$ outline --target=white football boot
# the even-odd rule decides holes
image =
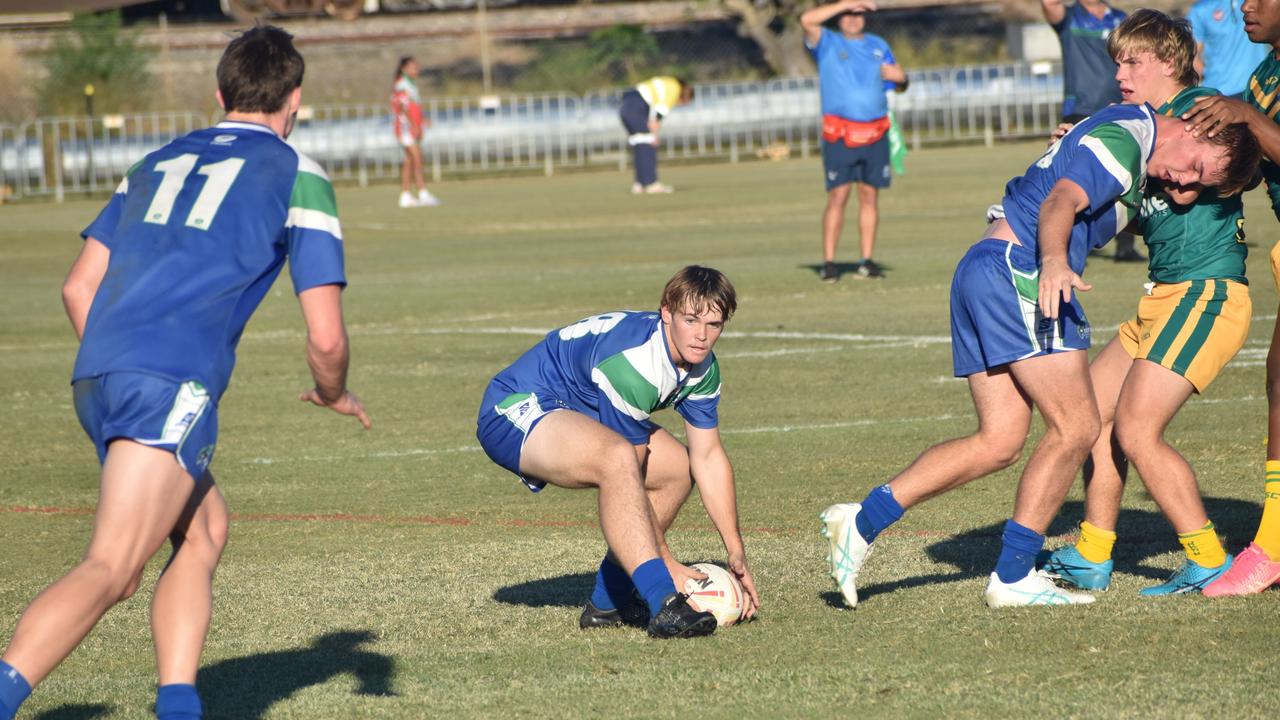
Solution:
[[[417,203],[412,195],[408,192],[401,192],[398,203],[400,208],[409,208],[416,207]]]
[[[994,571],[990,576],[985,595],[987,605],[992,608],[1049,605],[1089,604],[1095,601],[1094,596],[1086,593],[1067,590],[1055,585],[1051,576],[1044,571],[1033,569],[1027,576],[1013,583],[1005,584]]]
[[[862,509],[859,503],[841,503],[829,506],[819,516],[823,523],[822,534],[829,542],[829,572],[848,607],[856,607],[858,600],[855,582],[860,569],[873,548],[863,539],[856,527],[855,518]]]
[[[428,191],[424,189],[419,192],[416,204],[420,207],[434,207],[440,205],[440,200]]]

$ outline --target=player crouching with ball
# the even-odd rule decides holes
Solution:
[[[597,488],[599,495],[600,523],[608,548],[579,623],[583,629],[646,622],[652,638],[693,637],[712,634],[717,625],[712,613],[696,611],[676,588],[705,577],[673,559],[664,536],[697,481],[702,500],[726,547],[729,568],[746,590],[745,619],[753,616],[760,605],[739,529],[733,471],[719,437],[717,410],[721,384],[718,364],[711,350],[737,306],[734,288],[723,274],[711,268],[688,266],[676,274],[664,288],[659,312],[617,311],[596,315],[554,331],[490,381],[479,412],[477,436],[488,456],[536,493],[548,483],[568,489]],[[651,413],[670,406],[686,421],[687,447],[650,420]]]

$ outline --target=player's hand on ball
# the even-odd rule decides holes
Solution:
[[[664,558],[664,561],[677,589],[683,589],[689,580],[701,581],[706,579],[706,575],[680,563],[672,559]]]
[[[728,559],[728,568],[734,574],[741,584],[746,596],[743,609],[742,620],[752,619],[759,610],[760,603],[753,576],[746,562],[744,554],[739,553],[730,555]]]
[[[321,407],[326,407],[340,414],[356,417],[365,429],[371,429],[371,421],[358,397],[346,390],[340,398],[332,403],[326,402],[315,388],[300,393],[299,400],[305,402],[310,402]]]

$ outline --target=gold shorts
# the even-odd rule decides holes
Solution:
[[[1244,345],[1250,328],[1252,308],[1247,285],[1232,280],[1191,280],[1173,284],[1156,284],[1150,293],[1140,300],[1137,316],[1119,327],[1119,338],[1125,350],[1135,359],[1146,359],[1169,369],[1190,381],[1198,392],[1203,392]],[[1277,253],[1273,253],[1273,263],[1277,261]]]

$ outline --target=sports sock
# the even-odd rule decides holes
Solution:
[[[201,720],[203,713],[201,701],[194,685],[188,684],[170,684],[159,686],[157,696],[155,709],[158,720]]]
[[[1267,460],[1266,468],[1265,499],[1263,513],[1254,542],[1265,552],[1271,561],[1280,561],[1280,460]]]
[[[1113,548],[1117,537],[1115,532],[1102,529],[1086,521],[1082,521],[1080,525],[1080,537],[1075,546],[1080,555],[1090,562],[1101,563],[1111,559]]]
[[[4,661],[0,661],[0,720],[13,720],[20,706],[30,694],[32,689],[25,677],[15,668]]]
[[[862,511],[855,517],[855,524],[859,533],[867,543],[873,543],[879,533],[900,519],[905,511],[895,499],[889,486],[885,484],[873,489],[861,503]]]
[[[1042,548],[1045,540],[1044,536],[1010,519],[1006,522],[1002,536],[1002,546],[995,571],[1000,581],[1009,584],[1016,582],[1026,577],[1032,570],[1037,555]]]
[[[616,564],[606,555],[602,561],[596,576],[595,587],[591,596],[591,602],[597,609],[604,610],[616,609],[621,604],[626,601],[635,586],[623,568]]]
[[[632,574],[631,578],[640,594],[645,600],[650,610],[651,617],[657,614],[661,608],[664,599],[676,591],[673,580],[661,558],[656,557],[640,564]]]
[[[1220,567],[1226,560],[1226,554],[1216,533],[1214,524],[1210,521],[1201,529],[1187,533],[1178,533],[1178,538],[1184,549],[1189,560],[1203,567],[1210,568]]]

